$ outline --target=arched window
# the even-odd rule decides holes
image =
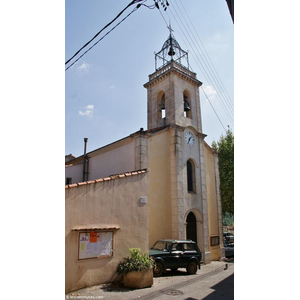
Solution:
[[[186,91],[184,91],[183,96],[183,103],[184,113],[184,117],[191,118],[192,118],[191,107],[191,102],[189,93]]]
[[[157,102],[158,108],[158,118],[160,119],[164,119],[165,117],[165,96],[164,92],[161,91],[158,96]]]
[[[188,192],[195,192],[195,167],[193,162],[191,161],[193,160],[188,160],[187,163],[187,182]]]
[[[164,118],[165,118],[165,94],[163,94],[160,102],[161,108],[161,117]]]

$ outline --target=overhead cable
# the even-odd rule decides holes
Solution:
[[[135,7],[131,12],[118,23],[102,37],[96,42],[88,49],[73,62],[72,64],[68,66],[65,70],[66,71],[72,66],[81,58],[95,46],[102,40],[112,31],[119,25],[134,12],[140,7]]]
[[[212,82],[215,81],[211,79],[211,75],[213,78],[209,65],[208,67],[204,60],[203,61],[204,65],[205,63],[205,68],[203,65],[198,56],[196,55],[197,60],[198,60],[201,65],[203,70],[210,81]],[[231,117],[229,108],[227,107],[225,103],[221,97],[223,95],[221,95],[218,93],[216,94],[220,101],[220,103],[225,112],[232,123],[233,123],[233,117]],[[194,42],[185,26],[175,8],[174,6],[174,10],[177,15],[178,18],[182,24],[190,39],[194,45],[197,50],[198,50]],[[195,53],[193,46],[191,46],[189,39],[186,37],[182,29],[180,28],[193,51]],[[175,19],[176,22],[178,23],[173,13],[172,14],[172,10],[170,10],[170,11]],[[202,58],[201,54],[200,57]],[[209,73],[209,74],[207,73],[208,71]],[[232,114],[233,116],[233,111]]]
[[[220,84],[222,88],[223,89],[221,89],[223,93],[227,98],[232,109],[233,109],[233,102],[231,98],[228,94],[226,89],[219,75],[212,62],[208,53],[197,32],[188,14],[187,13],[185,8],[181,0],[180,1],[180,2],[185,13],[190,23],[194,30],[194,31],[198,38],[197,40],[194,35],[188,24],[187,22],[187,24],[198,46],[201,52],[203,47],[205,54],[203,57],[206,61],[206,56],[214,72],[215,76],[217,80]],[[201,48],[198,43],[198,40],[199,40],[201,44],[202,47],[202,48]],[[178,7],[176,0],[175,1],[175,2]]]
[[[232,123],[233,125],[233,119],[230,114],[230,110],[227,106],[229,106],[227,102],[226,104],[224,102],[220,97],[223,96],[218,93],[217,94],[218,99],[219,97],[220,102],[220,103],[228,118]],[[206,64],[206,69],[203,65],[199,59],[200,58],[196,55],[197,60],[196,61],[197,65],[198,64],[198,60],[201,65],[200,69],[202,69],[205,73],[207,78],[211,81],[213,81],[211,78],[211,76],[209,76],[206,70],[207,67],[211,75],[211,72],[208,66]],[[193,48],[189,40],[186,36],[180,24],[178,23],[176,18],[171,9],[168,11],[170,11],[173,17],[177,23],[184,36],[191,48],[192,50]],[[189,36],[190,40],[193,42],[194,46],[195,44],[193,41],[193,40],[189,34],[188,31],[179,16],[174,6],[173,5],[174,10],[176,13],[185,30]],[[196,49],[198,48],[195,45]],[[194,49],[193,52],[195,53]],[[201,55],[200,56],[201,58]]]

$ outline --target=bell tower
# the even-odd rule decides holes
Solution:
[[[199,88],[202,84],[196,77],[196,73],[192,72],[189,67],[188,53],[182,49],[172,33],[172,29],[169,27],[170,33],[168,38],[163,45],[161,50],[155,54],[155,66],[156,70],[153,74],[149,75],[149,81],[144,86],[148,92],[148,123],[147,121],[148,130],[166,125],[177,125],[186,127],[191,126],[195,128],[197,132],[202,132],[202,127],[200,105]]]
[[[206,135],[202,133],[202,125],[200,104],[199,87],[203,84],[196,77],[196,73],[191,72],[188,57],[188,53],[182,49],[172,33],[171,27],[169,27],[170,34],[159,52],[155,54],[155,72],[149,76],[149,80],[144,86],[147,90],[147,102],[148,112],[147,127],[149,135],[149,144],[152,148],[149,152],[149,166],[151,171],[149,175],[149,185],[161,195],[150,199],[150,228],[156,228],[150,236],[155,236],[159,228],[170,228],[170,231],[165,233],[164,238],[181,239],[193,239],[199,246],[203,254],[203,261],[206,263],[210,262],[210,251],[208,221],[208,209],[205,149],[204,140]],[[158,219],[157,207],[160,207],[160,214],[166,217]],[[167,226],[164,220],[169,213],[170,217]],[[156,186],[158,182],[162,184],[159,190]],[[161,157],[160,163],[153,163]]]

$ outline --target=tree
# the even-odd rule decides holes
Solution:
[[[219,160],[220,185],[220,190],[222,205],[222,212],[224,216],[227,213],[234,216],[234,137],[232,132],[228,126],[225,138],[222,134],[218,142],[213,141],[212,146],[213,149],[218,152]]]

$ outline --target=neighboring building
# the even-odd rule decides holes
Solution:
[[[92,190],[98,178],[114,178],[117,174],[129,172],[136,170],[147,170],[147,175],[141,182],[148,190],[143,189],[136,194],[133,185],[130,193],[114,193],[114,186],[107,187],[111,193],[106,205],[101,208],[97,206],[105,216],[105,226],[129,228],[134,224],[125,221],[121,227],[115,216],[118,203],[127,204],[136,201],[139,205],[141,196],[147,211],[144,228],[145,238],[140,247],[149,247],[158,239],[164,238],[181,239],[191,239],[196,241],[203,254],[204,264],[224,257],[224,251],[222,239],[222,213],[219,186],[218,155],[204,140],[206,136],[202,131],[202,127],[199,88],[202,84],[189,69],[188,55],[179,45],[170,31],[169,37],[159,53],[155,54],[156,71],[149,76],[149,80],[144,86],[147,90],[148,112],[148,130],[141,129],[127,137],[106,146],[85,154],[66,163],[66,182],[72,182],[74,196],[69,196],[69,185],[66,186],[67,198],[70,203],[76,198],[76,208],[72,206],[72,213],[66,212],[70,218],[86,208],[86,203],[89,197],[95,197]],[[117,214],[124,217],[128,212],[133,216],[138,207],[134,207],[132,211],[124,210]],[[81,181],[86,181],[92,183],[88,193],[81,189],[82,184],[90,185]],[[131,247],[139,247],[136,239],[133,233]],[[72,226],[81,226],[82,220],[79,216]],[[66,230],[66,236],[73,229],[69,226]],[[121,245],[116,234],[115,243]],[[99,215],[99,222],[93,222],[103,224]],[[72,244],[75,248],[75,237]]]
[[[65,161],[66,163],[74,159],[76,159],[74,158],[76,157],[71,154],[65,156]]]
[[[226,0],[229,11],[233,22],[234,24],[234,0]]]

